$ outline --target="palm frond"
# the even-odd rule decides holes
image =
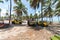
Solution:
[[[56,8],[59,8],[60,7],[60,3],[59,1]]]
[[[4,1],[2,0],[0,0],[0,3],[4,3]]]

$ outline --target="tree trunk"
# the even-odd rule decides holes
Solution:
[[[60,22],[59,17],[58,15],[58,20],[60,24]]]
[[[59,22],[60,24],[60,19]],[[59,17],[60,17],[60,16],[59,15]]]
[[[1,11],[0,13],[0,20],[1,18]]]
[[[46,16],[46,20],[47,22],[47,18]]]
[[[12,0],[10,0],[10,13],[9,20],[9,25],[11,22],[10,19],[11,21],[11,16],[12,4]]]
[[[53,22],[53,16],[52,18],[52,24]]]
[[[41,19],[43,25],[43,18],[42,7],[42,3],[41,6]]]
[[[51,17],[49,17],[49,22],[51,25]]]

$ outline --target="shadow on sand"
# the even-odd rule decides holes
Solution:
[[[60,31],[58,31],[60,28],[59,26],[49,26],[45,28],[50,31],[54,34],[59,34],[60,36]]]
[[[0,32],[2,30],[3,31],[7,31],[13,28],[14,26],[13,25],[5,24],[3,28],[2,26],[0,29]]]
[[[26,24],[12,24],[15,26],[26,26]]]
[[[34,25],[36,26],[26,26],[31,28],[29,29],[33,29],[38,31],[44,28],[45,27]]]

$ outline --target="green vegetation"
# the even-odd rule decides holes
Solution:
[[[18,1],[20,2],[16,2],[15,0],[15,2],[17,6],[14,6],[14,12],[15,10],[18,17],[17,18],[22,20],[22,18],[23,12],[26,16],[27,14],[27,7],[26,9],[25,5],[22,4],[21,0]]]
[[[60,40],[60,36],[59,35],[55,35],[51,37],[51,40]]]

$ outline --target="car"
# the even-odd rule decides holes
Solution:
[[[43,21],[42,23],[42,21],[38,21],[37,25],[38,23],[38,27],[39,26],[47,27],[48,26],[48,22],[47,21]]]
[[[48,22],[46,21],[38,21],[35,19],[29,19],[28,21],[28,25],[31,26],[35,26],[38,25],[36,26],[48,27]]]
[[[27,24],[29,25],[27,26],[35,26],[36,25],[36,21],[32,18],[33,19],[29,19]]]
[[[35,26],[36,25],[36,21],[28,21],[28,25],[31,26]]]
[[[3,20],[5,21],[0,21],[0,28],[6,28],[10,26],[8,21]]]
[[[22,21],[20,20],[14,19],[13,21],[12,19],[12,24],[22,24]]]

